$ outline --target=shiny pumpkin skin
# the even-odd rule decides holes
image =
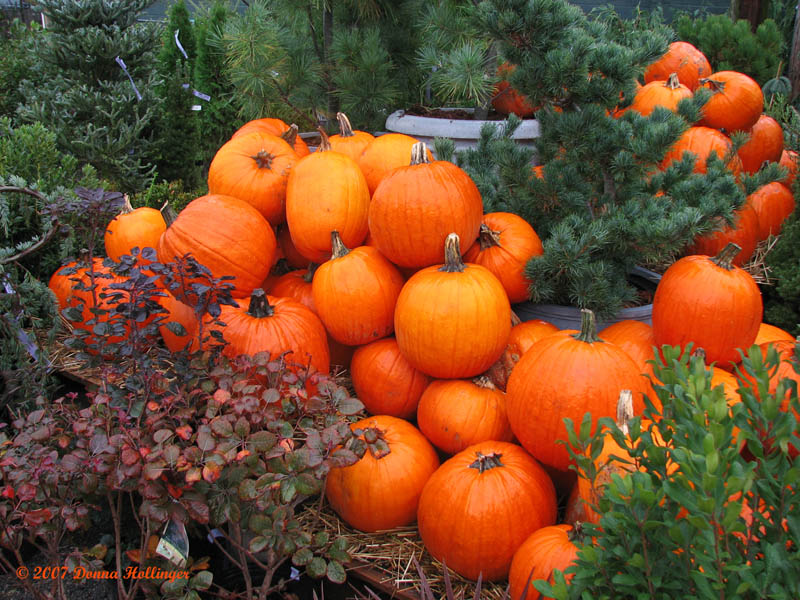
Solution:
[[[167,227],[161,212],[157,209],[146,207],[141,207],[127,212],[123,212],[113,219],[108,225],[104,235],[104,243],[107,256],[117,263],[122,255],[130,254],[133,247],[138,247],[140,250],[147,247],[155,249],[161,236]]]
[[[704,54],[689,42],[678,41],[670,44],[667,52],[655,62],[648,66],[644,74],[644,79],[646,83],[659,80],[667,80],[672,73],[677,73],[679,82],[693,91],[700,85],[700,79],[709,76],[712,72],[711,66]]]
[[[741,250],[733,260],[733,264],[740,266],[746,263],[752,257],[758,243],[759,227],[758,215],[754,207],[746,202],[742,207],[734,212],[734,226],[726,225],[720,230],[709,232],[697,237],[692,244],[684,251],[688,255],[703,255],[714,256],[725,247],[728,243],[733,242],[740,246]]]
[[[760,291],[750,274],[735,265],[719,266],[707,255],[692,255],[681,258],[669,267],[662,277],[654,296],[652,317],[654,338],[658,348],[665,344],[684,346],[691,341],[694,348],[700,347],[705,350],[707,362],[723,364],[738,360],[739,356],[736,349],[749,347],[755,339],[762,319],[763,307]]]
[[[504,212],[484,213],[479,236],[464,255],[464,261],[481,265],[487,268],[498,278],[505,289],[511,303],[525,302],[530,299],[529,288],[533,283],[524,276],[525,265],[533,257],[544,253],[540,238],[529,223],[517,215]]]
[[[351,425],[352,430],[378,429],[390,450],[388,454],[377,458],[369,449],[360,460],[351,466],[331,468],[326,481],[325,494],[332,508],[348,525],[365,532],[371,532],[409,525],[416,519],[420,496],[425,485],[439,466],[439,459],[433,447],[413,425],[404,420],[386,415],[379,415],[366,418]]]
[[[682,160],[685,151],[695,155],[694,172],[699,173],[707,173],[707,160],[713,151],[722,160],[728,154],[732,146],[730,138],[718,130],[707,127],[695,126],[688,128],[682,136],[670,149],[666,154],[661,164],[662,169],[666,168],[674,161]],[[741,161],[735,154],[727,166],[736,176],[741,170]]]
[[[718,129],[723,129],[729,133],[736,131],[747,131],[755,125],[763,111],[764,97],[761,89],[757,82],[745,74],[734,71],[720,71],[711,74],[705,81],[701,81],[701,86],[712,90],[711,98],[703,107],[703,117],[701,125]]]
[[[750,138],[737,151],[744,171],[751,174],[757,172],[765,161],[778,162],[783,152],[783,131],[780,124],[774,119],[766,114],[762,114],[750,130]]]
[[[382,179],[390,172],[396,168],[410,165],[413,144],[419,143],[416,139],[408,135],[397,133],[388,133],[377,137],[363,150],[357,162],[362,170],[367,181],[370,194],[374,193]],[[432,161],[434,156],[427,150],[428,159]]]
[[[529,536],[516,552],[512,561],[509,573],[509,593],[512,600],[520,600],[527,587],[526,600],[537,600],[542,597],[532,584],[534,580],[543,579],[552,583],[552,572],[557,569],[562,572],[574,562],[577,557],[578,547],[571,539],[574,529],[572,525],[566,524],[559,524],[541,528]],[[565,580],[572,579],[569,574]]]
[[[555,487],[543,467],[518,445],[499,441],[486,441],[466,448],[442,464],[425,485],[419,502],[418,529],[424,545],[433,556],[464,577],[474,580],[480,575],[483,581],[496,581],[507,577],[513,555],[529,535],[539,528],[555,524],[557,509]],[[482,470],[472,465],[487,464],[487,456],[500,463]]]
[[[300,158],[288,143],[279,137],[266,133],[254,132],[234,138],[225,143],[216,153],[209,168],[208,179],[209,194],[215,194],[232,196],[244,201],[256,208],[272,225],[278,225],[285,220],[286,189],[290,171]]]
[[[442,452],[452,455],[476,443],[492,440],[501,441],[511,441],[513,436],[507,416],[505,394],[486,381],[454,380],[433,380],[421,395],[417,409],[417,424],[424,435]]]
[[[794,212],[795,206],[794,194],[788,187],[778,182],[771,182],[759,188],[747,197],[747,203],[753,207],[758,219],[758,230],[757,237],[758,241],[766,240],[770,235],[779,235],[782,229],[782,223]]]
[[[269,273],[275,260],[277,244],[273,231],[264,217],[255,209],[244,201],[227,196],[209,194],[193,200],[180,213],[177,218],[161,237],[157,249],[159,262],[166,264],[190,254],[201,264],[208,268],[215,279],[230,275],[234,276],[232,294],[234,298],[246,298],[262,283]],[[184,289],[170,290],[182,301],[190,305],[196,304],[196,298]]]
[[[361,346],[354,351],[350,365],[350,372],[356,395],[363,403],[370,414],[383,414],[405,419],[412,419],[416,413],[420,397],[431,381],[430,377],[411,366],[401,353],[394,337],[386,337]]]

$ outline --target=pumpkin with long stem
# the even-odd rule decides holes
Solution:
[[[329,141],[331,149],[348,156],[357,162],[368,145],[375,140],[375,136],[367,132],[359,130],[354,130],[347,116],[341,112],[337,112],[337,119],[341,133],[330,136]]]

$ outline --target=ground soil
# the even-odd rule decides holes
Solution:
[[[459,120],[474,120],[475,117],[472,111],[455,108],[432,108],[417,104],[406,109],[406,114],[425,117],[454,119]],[[508,115],[501,114],[491,109],[483,120],[505,120]]]

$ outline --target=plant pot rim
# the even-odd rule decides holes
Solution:
[[[444,137],[454,139],[479,139],[480,131],[484,124],[489,123],[495,124],[499,127],[503,127],[505,122],[496,120],[484,120],[452,119],[433,117],[426,117],[407,114],[405,109],[400,109],[389,115],[386,121],[386,129],[393,132],[402,133],[413,136],[422,135],[433,137]],[[535,119],[524,119],[514,133],[511,139],[532,139],[539,136],[539,122]],[[474,109],[453,107],[452,110],[461,110],[474,111]]]

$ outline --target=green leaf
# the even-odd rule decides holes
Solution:
[[[265,536],[255,536],[250,540],[249,547],[250,552],[255,553],[261,552],[265,548],[266,548],[269,542]]]
[[[306,548],[300,548],[293,554],[292,559],[292,563],[296,566],[304,566],[308,564],[314,557],[313,553],[310,549]]]
[[[210,588],[213,580],[213,575],[211,571],[203,570],[198,573],[190,579],[189,584],[190,587],[195,590],[206,590]]]
[[[294,479],[285,479],[281,481],[280,489],[281,493],[281,499],[283,503],[289,503],[295,496],[297,492]]]
[[[306,572],[313,578],[321,578],[326,574],[327,570],[327,565],[324,559],[317,556],[312,559],[308,564],[306,568]]]
[[[333,560],[328,563],[326,573],[327,577],[331,582],[341,584],[345,582],[346,578],[346,573],[344,568],[342,564],[337,561]]]
[[[269,431],[258,431],[249,436],[247,441],[248,449],[257,452],[266,452],[272,449],[277,443],[277,436]]]
[[[340,414],[347,416],[357,415],[365,409],[365,408],[362,402],[356,398],[349,397],[342,400],[337,404],[337,408]]]
[[[260,493],[256,486],[256,482],[251,479],[243,479],[238,488],[238,494],[240,499],[244,501],[249,501],[254,500],[260,496]]]

